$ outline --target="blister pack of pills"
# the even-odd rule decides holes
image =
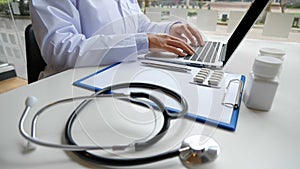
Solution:
[[[219,88],[223,85],[224,81],[224,72],[221,70],[214,70],[206,68],[201,68],[201,69],[193,78],[193,84],[201,85],[210,87]]]

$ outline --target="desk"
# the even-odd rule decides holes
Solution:
[[[243,103],[241,106],[236,132],[230,132],[220,129],[210,129],[213,138],[219,143],[221,150],[219,158],[208,165],[203,166],[203,168],[218,169],[235,169],[247,168],[256,169],[261,168],[280,169],[284,168],[293,169],[298,169],[300,166],[300,136],[299,132],[300,126],[299,98],[300,94],[299,85],[300,59],[299,55],[300,51],[300,43],[283,43],[270,41],[252,40],[244,40],[225,67],[226,71],[248,75],[255,57],[256,57],[260,48],[265,47],[277,47],[282,49],[287,52],[280,78],[280,84],[272,108],[269,112],[263,112],[247,109]],[[90,95],[92,92],[76,87],[72,86],[72,82],[81,78],[95,71],[95,68],[81,68],[79,69],[69,70],[40,81],[0,95],[1,112],[0,123],[1,142],[0,143],[0,168],[75,168],[96,167],[83,162],[78,162],[63,151],[40,147],[36,151],[29,154],[22,154],[22,146],[25,142],[18,132],[18,123],[21,113],[24,108],[24,100],[29,95],[33,95],[40,99],[38,104],[44,105],[52,101],[63,98],[82,95]],[[170,159],[161,162],[143,166],[143,168],[183,168],[178,158]],[[48,127],[44,127],[43,131],[47,132],[50,126],[55,129],[63,131],[65,123],[59,124],[66,119],[58,119],[52,122],[50,119],[45,122]],[[197,127],[203,127],[203,124],[197,124]],[[60,141],[60,137],[59,139],[50,141]],[[43,132],[38,133],[43,136]],[[140,165],[135,168],[141,168]]]

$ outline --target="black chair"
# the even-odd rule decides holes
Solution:
[[[42,57],[39,47],[37,44],[33,30],[32,25],[30,24],[26,27],[25,32],[25,44],[26,50],[27,68],[28,84],[34,82],[38,80],[39,73],[45,69],[46,64]]]

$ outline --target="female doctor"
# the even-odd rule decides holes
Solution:
[[[195,53],[193,48],[186,43],[188,38],[193,45],[203,45],[203,41],[200,33],[189,25],[178,22],[168,23],[163,22],[159,23],[150,22],[148,18],[141,12],[137,0],[30,0],[30,8],[33,27],[37,42],[41,50],[42,55],[47,65],[45,69],[40,75],[41,78],[54,74],[73,67],[94,66],[109,64],[121,61],[129,61],[136,60],[137,56],[152,50],[163,50],[172,52],[182,56]]]

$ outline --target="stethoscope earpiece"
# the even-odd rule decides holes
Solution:
[[[28,96],[25,101],[25,105],[26,107],[22,116],[23,118],[29,111],[29,109],[33,107],[38,100],[36,97],[32,96]],[[22,152],[26,153],[30,152],[36,149],[36,147],[32,142],[28,141],[27,142],[26,146],[24,146],[24,151]],[[22,127],[23,129],[22,125],[19,125],[20,131],[21,129]]]
[[[27,107],[33,107],[34,105],[38,100],[36,97],[32,96],[28,96],[25,101],[26,108]]]

